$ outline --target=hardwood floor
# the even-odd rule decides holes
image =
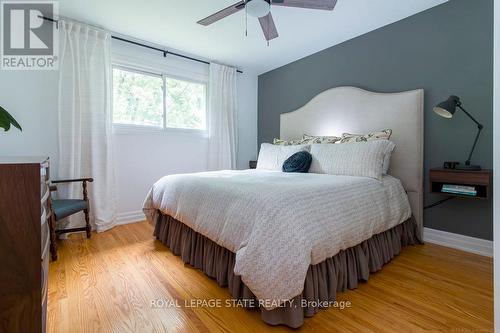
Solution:
[[[48,332],[257,332],[283,332],[292,330],[285,327],[272,327],[261,322],[259,312],[238,308],[186,307],[184,301],[222,299],[222,304],[230,297],[227,291],[201,272],[186,265],[152,237],[152,227],[142,222],[121,226],[101,234],[93,234],[89,241],[82,235],[72,235],[69,240],[59,241],[59,260],[50,264],[49,289]],[[341,310],[336,308],[321,311],[315,316],[306,320],[299,332],[416,332],[423,331],[486,332],[493,331],[493,296],[492,259],[430,244],[408,247],[380,272],[371,275],[369,283],[361,283],[358,289],[339,294],[338,299],[352,302],[352,307]],[[177,300],[180,307],[167,306],[168,300]],[[151,306],[155,299],[157,307]]]

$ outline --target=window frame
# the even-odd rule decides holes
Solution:
[[[165,129],[173,130],[178,131],[189,131],[208,132],[208,116],[209,118],[208,109],[208,82],[206,81],[198,80],[170,74],[163,74],[164,94],[164,125]],[[168,111],[166,105],[166,96],[167,92],[166,85],[166,78],[197,84],[202,84],[205,88],[205,129],[200,129],[169,127],[166,120],[166,116]]]
[[[115,62],[113,62],[111,68],[111,92],[112,96],[111,109],[111,122],[113,130],[113,133],[154,133],[168,133],[185,134],[198,135],[204,137],[208,137],[208,105],[209,91],[208,80],[193,79],[185,76],[170,74],[164,71],[147,68],[140,66]],[[161,78],[163,83],[163,98],[162,105],[163,109],[162,118],[162,126],[153,126],[134,124],[129,124],[115,123],[113,119],[114,115],[114,100],[113,73],[114,69],[117,69],[134,73],[157,77]],[[168,78],[193,83],[200,84],[205,86],[205,129],[183,128],[169,127],[167,123],[167,90],[166,81]]]

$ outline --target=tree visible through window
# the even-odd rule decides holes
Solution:
[[[198,129],[206,129],[206,86],[203,84],[169,78],[166,78],[166,120],[167,127],[177,128]]]
[[[121,124],[150,126],[163,127],[163,80],[161,76],[156,76],[114,68],[113,71],[113,122]]]
[[[206,84],[178,79],[119,68],[113,68],[113,122],[117,124],[136,125],[159,127],[206,130]]]

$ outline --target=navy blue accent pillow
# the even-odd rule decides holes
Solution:
[[[292,155],[283,163],[282,170],[284,172],[288,172],[307,173],[310,167],[312,159],[312,155],[306,151],[301,151]]]

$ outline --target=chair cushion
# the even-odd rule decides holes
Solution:
[[[66,199],[62,200],[52,200],[52,207],[55,215],[56,221],[76,213],[85,209],[87,209],[87,203],[85,200],[77,199]]]

